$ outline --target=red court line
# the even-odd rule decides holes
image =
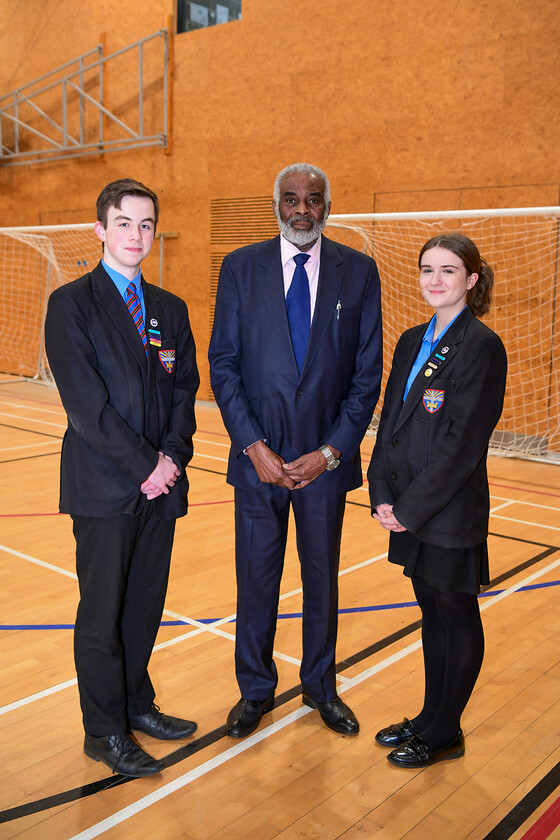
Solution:
[[[489,484],[490,487],[494,487],[502,489],[506,489],[519,492],[530,493],[539,495],[543,495],[555,498],[560,498],[560,493],[555,493],[543,491],[539,491],[524,487],[513,486],[505,485],[498,484],[490,481]],[[363,483],[366,484],[367,482],[367,477],[364,477]],[[522,500],[512,500],[514,501],[518,501],[522,504]],[[362,458],[362,463],[364,460]]]
[[[189,503],[189,507],[213,505],[228,504],[233,504],[234,500],[230,499],[231,500],[222,500],[207,502],[193,503]]]
[[[515,491],[531,493],[540,495],[551,496],[555,498],[560,498],[560,493],[551,493],[543,491],[538,491],[527,488],[513,486],[497,484],[493,482],[489,482],[490,487],[497,487],[503,489],[515,490]]]
[[[545,840],[551,836],[553,831],[560,825],[560,798],[558,798],[542,815],[532,827],[522,836],[521,840]]]
[[[30,517],[47,516],[63,516],[67,515],[60,512],[54,512],[50,513],[22,513],[4,514],[0,514],[0,518]]]
[[[51,516],[66,516],[67,514],[59,512],[53,512],[51,513],[24,513],[0,514],[0,518],[32,517]],[[189,503],[189,507],[202,506],[226,504],[233,504],[234,500],[230,499],[228,500],[222,500],[194,503]]]
[[[560,493],[555,493],[543,491],[539,491],[524,487],[513,486],[497,484],[497,483],[490,481],[488,486],[498,488],[511,490],[519,492],[532,493],[532,494],[543,495],[555,498],[560,498]],[[364,478],[364,484],[368,483],[367,482],[367,478]],[[362,463],[364,460],[362,457]],[[521,500],[517,500],[521,502],[522,504]]]

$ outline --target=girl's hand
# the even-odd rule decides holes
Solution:
[[[406,528],[400,524],[393,514],[393,506],[387,503],[384,503],[376,506],[376,512],[373,516],[380,524],[385,529],[389,531],[400,532],[406,531]]]

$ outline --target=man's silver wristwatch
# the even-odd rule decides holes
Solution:
[[[326,469],[331,471],[337,468],[340,464],[340,460],[336,458],[331,450],[327,445],[323,444],[318,448],[327,460],[327,465]]]

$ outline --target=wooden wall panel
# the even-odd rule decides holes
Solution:
[[[201,397],[208,392],[207,350],[212,300],[212,203],[263,197],[263,219],[276,172],[291,161],[308,160],[322,167],[332,180],[333,212],[367,212],[376,209],[406,210],[433,207],[436,197],[442,207],[491,205],[557,203],[560,177],[558,143],[559,123],[557,63],[560,23],[556,0],[537,0],[529,5],[518,0],[467,1],[453,8],[446,2],[359,0],[344,5],[336,0],[243,0],[243,20],[175,36],[173,48],[173,130],[170,153],[155,149],[107,154],[89,159],[6,168],[0,172],[1,224],[6,225],[48,223],[57,218],[92,221],[96,196],[106,182],[122,176],[136,177],[158,190],[162,203],[161,230],[178,231],[178,239],[166,241],[164,285],[188,300],[198,348],[202,379]],[[104,41],[108,54],[166,26],[174,8],[171,0],[155,0],[139,14],[133,0],[122,0],[117,12],[111,0],[79,5],[67,0],[45,0],[40,5],[0,2],[2,14],[0,91],[9,91]],[[124,70],[108,74],[107,84],[128,115],[134,116],[136,78]],[[155,84],[147,90],[146,110],[153,113],[161,106]]]

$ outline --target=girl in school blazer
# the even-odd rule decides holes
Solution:
[[[393,750],[387,758],[397,766],[420,767],[464,755],[465,746],[459,720],[474,687],[483,660],[484,638],[477,597],[481,584],[489,583],[487,544],[489,509],[489,494],[486,464],[488,441],[502,411],[507,367],[506,353],[500,338],[477,319],[489,310],[494,273],[469,238],[455,233],[434,237],[423,246],[419,258],[421,295],[436,311],[431,321],[408,330],[402,335],[395,350],[376,441],[368,473],[372,515],[390,533],[389,561],[403,566],[404,575],[410,576],[422,615],[422,637],[425,672],[424,706],[418,715],[379,731],[375,740]]]

